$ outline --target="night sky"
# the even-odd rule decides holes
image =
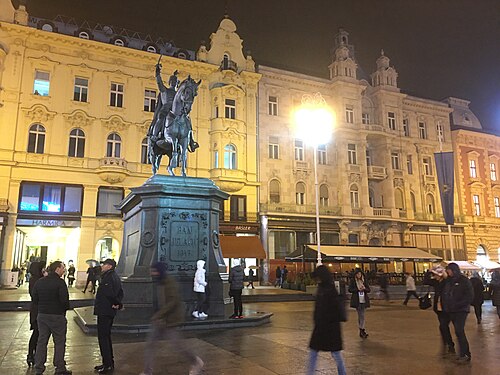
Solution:
[[[420,97],[439,100],[451,96],[470,100],[472,109],[479,118],[484,128],[500,133],[500,0],[240,0],[28,0],[28,12],[34,16],[52,18],[59,14],[154,34],[175,42],[178,47],[197,50],[202,40],[209,41],[210,34],[216,30],[224,14],[227,2],[229,16],[236,23],[240,37],[244,40],[244,48],[252,51],[252,56],[257,63],[284,68],[327,78],[334,36],[341,26],[350,33],[350,43],[354,44],[358,63],[367,75],[375,70],[375,62],[382,48],[399,74],[399,86],[403,92]]]

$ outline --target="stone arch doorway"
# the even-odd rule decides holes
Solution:
[[[95,248],[95,259],[99,261],[106,260],[104,259],[110,258],[114,259],[118,262],[120,246],[118,240],[110,236],[105,236],[97,241]]]

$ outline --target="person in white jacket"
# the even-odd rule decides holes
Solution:
[[[205,292],[205,287],[207,286],[207,282],[205,280],[205,276],[206,270],[204,269],[205,261],[201,260],[197,260],[197,269],[195,273],[194,280],[194,284],[193,289],[196,294],[197,298],[196,310],[192,312],[193,317],[198,318],[204,319],[208,317],[208,314],[202,310],[205,302],[206,297]]]
[[[415,281],[411,273],[407,273],[406,283],[406,287],[407,293],[405,301],[402,304],[407,305],[409,300],[411,296],[413,296],[418,300],[419,297],[416,292],[416,288]]]

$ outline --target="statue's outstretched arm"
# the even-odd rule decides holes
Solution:
[[[156,68],[156,74],[155,74],[158,87],[161,93],[162,92],[163,92],[167,90],[167,89],[162,80],[161,75],[161,65],[157,65]]]

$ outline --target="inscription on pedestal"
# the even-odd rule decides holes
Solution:
[[[176,221],[171,223],[171,230],[172,236],[170,240],[170,260],[178,262],[196,261],[198,257],[199,243],[198,239],[199,227],[198,223],[194,222],[182,222]]]

